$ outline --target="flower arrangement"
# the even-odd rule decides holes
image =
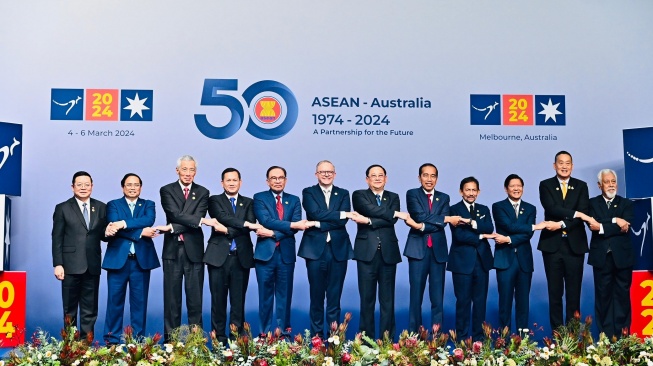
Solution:
[[[341,324],[331,323],[329,338],[312,337],[308,331],[290,338],[280,331],[252,337],[250,325],[245,323],[241,335],[235,327],[231,327],[232,339],[226,344],[220,343],[214,333],[208,335],[198,326],[182,326],[172,334],[170,343],[160,345],[161,335],[139,339],[134,338],[132,327],[126,327],[120,345],[102,346],[87,339],[79,339],[79,332],[69,325],[61,332],[61,341],[40,330],[33,334],[31,341],[15,348],[6,359],[0,361],[0,366],[37,365],[71,365],[75,366],[124,365],[136,366],[153,365],[302,366],[332,366],[336,365],[359,366],[430,366],[447,365],[468,366],[567,365],[653,365],[653,338],[642,339],[625,331],[621,338],[608,339],[603,333],[595,343],[590,332],[591,316],[582,321],[579,314],[565,326],[554,331],[552,338],[545,338],[542,347],[532,339],[533,331],[523,328],[516,334],[509,334],[508,328],[496,330],[484,323],[485,340],[474,342],[470,339],[458,340],[455,331],[441,332],[439,324],[428,330],[421,327],[417,333],[402,332],[396,343],[385,333],[382,339],[376,340],[358,333],[353,340],[347,340],[345,336],[352,315],[348,312]]]

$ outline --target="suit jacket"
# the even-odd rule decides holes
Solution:
[[[612,222],[612,218],[618,217],[632,223],[634,219],[634,207],[631,200],[618,195],[612,200],[612,204],[609,210],[603,197],[600,195],[590,199],[589,215],[602,224],[604,233],[600,235],[598,231],[592,231],[588,260],[588,264],[599,267],[604,266],[607,252],[611,250],[616,267],[621,269],[631,267],[635,264],[635,257],[629,232],[622,233],[618,225]]]
[[[347,212],[351,211],[351,205],[348,191],[332,185],[330,196],[328,209],[322,189],[319,184],[305,188],[302,192],[302,204],[306,212],[308,221],[320,221],[320,228],[313,227],[306,230],[303,234],[298,253],[299,257],[316,260],[320,258],[326,246],[327,234],[328,232],[331,240],[330,243],[334,257],[339,261],[343,261],[353,258],[353,251],[351,241],[346,229],[346,224],[348,220],[340,218],[340,212],[344,211]]]
[[[394,226],[398,219],[394,217],[394,212],[400,210],[400,201],[399,196],[395,193],[385,190],[382,196],[382,202],[380,206],[377,203],[375,194],[369,189],[353,191],[352,200],[354,210],[364,216],[368,217],[371,221],[371,225],[367,224],[357,224],[357,232],[354,247],[354,259],[367,262],[371,261],[374,257],[377,251],[377,247],[381,244],[381,252],[384,262],[388,264],[395,264],[402,261]]]
[[[446,223],[444,222],[445,216],[449,216],[450,208],[450,199],[448,195],[438,191],[434,191],[432,199],[432,208],[429,210],[429,200],[422,187],[407,191],[406,198],[408,212],[413,220],[417,222],[425,225],[423,231],[411,228],[408,235],[403,255],[409,258],[419,259],[423,259],[429,249],[427,245],[428,236],[431,236],[433,246],[430,248],[433,252],[438,263],[445,263],[448,259],[448,253],[447,240],[445,232]]]
[[[89,206],[89,228],[87,228],[84,218],[75,198],[73,197],[56,206],[53,216],[52,243],[52,249],[53,267],[62,265],[66,274],[83,274],[88,270],[91,275],[101,275],[101,241],[105,240],[104,235],[107,224],[106,217],[106,204],[90,197]]]
[[[161,203],[166,216],[167,223],[172,224],[173,232],[166,232],[164,236],[164,244],[162,254],[162,259],[176,259],[177,247],[179,243],[179,234],[183,234],[185,250],[188,257],[191,262],[202,262],[204,251],[204,236],[200,224],[201,219],[205,217],[208,207],[209,190],[198,184],[193,183],[189,192],[188,200],[184,198],[184,194],[178,181],[173,182],[160,188]]]
[[[254,195],[254,214],[259,223],[266,228],[274,231],[275,235],[273,238],[257,238],[256,248],[254,254],[254,259],[258,260],[267,261],[271,259],[275,250],[276,242],[280,243],[280,252],[284,263],[294,263],[296,260],[296,243],[294,234],[298,231],[290,228],[291,222],[300,221],[302,217],[300,200],[297,196],[284,192],[282,196],[282,202],[284,209],[283,216],[283,220],[279,220],[276,208],[276,201],[275,196],[271,190],[260,192]]]
[[[476,213],[476,220],[477,228],[473,229],[471,225],[466,225],[450,226],[452,234],[452,241],[447,270],[455,273],[466,274],[471,274],[477,258],[477,253],[480,258],[482,267],[486,272],[493,268],[493,258],[491,248],[487,239],[479,239],[480,234],[490,234],[494,232],[494,228],[489,208],[474,201],[474,206]],[[450,208],[451,216],[460,216],[463,218],[471,218],[470,212],[462,200]]]
[[[244,226],[245,222],[255,223],[256,220],[253,209],[253,200],[239,194],[236,203],[236,212],[234,213],[231,202],[225,193],[218,195],[214,195],[209,198],[209,205],[208,210],[210,218],[214,218],[227,227],[227,235],[213,230],[209,239],[204,256],[204,262],[216,267],[221,267],[225,262],[229,254],[232,241],[236,242],[237,257],[243,268],[251,268],[254,266],[253,253],[253,245],[250,234],[250,230]]]
[[[505,236],[509,236],[511,240],[511,244],[496,244],[494,255],[494,268],[501,269],[506,269],[510,267],[515,256],[511,253],[516,252],[516,257],[522,271],[527,272],[534,272],[532,250],[530,240],[533,235],[532,225],[534,225],[536,220],[536,208],[531,204],[522,200],[519,206],[519,214],[517,217],[511,200],[507,199],[492,204],[492,215],[493,215],[497,233]]]
[[[156,215],[154,202],[149,200],[138,198],[135,205],[133,217],[126,199],[124,197],[110,201],[107,205],[107,218],[108,222],[114,222],[122,220],[126,221],[127,227],[118,231],[114,237],[110,238],[102,265],[103,269],[121,269],[126,262],[130,251],[131,242],[133,243],[137,261],[142,269],[149,270],[160,267],[160,264],[152,238],[146,237],[141,237],[142,230],[147,227],[151,227],[154,224]]]
[[[588,188],[586,183],[580,180],[571,177],[568,182],[567,194],[563,201],[562,192],[557,176],[542,181],[539,186],[540,200],[544,210],[544,219],[548,221],[563,221],[566,227],[565,229],[553,231],[545,230],[541,231],[538,247],[539,251],[551,253],[556,252],[564,241],[563,234],[563,230],[567,233],[569,244],[573,252],[577,254],[582,254],[588,252],[587,236],[583,222],[580,218],[574,218],[574,213],[578,211],[589,214],[589,201]]]

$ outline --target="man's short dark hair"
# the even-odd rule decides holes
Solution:
[[[518,179],[521,183],[522,186],[524,186],[524,182],[522,178],[516,174],[511,174],[505,179],[504,184],[504,188],[506,188],[507,189],[509,185],[511,180],[516,179]]]
[[[72,183],[74,186],[76,178],[82,176],[88,176],[90,179],[92,184],[93,182],[93,180],[90,174],[85,171],[79,171],[75,173],[74,174],[72,179]]]
[[[378,164],[374,164],[370,166],[369,166],[366,171],[366,177],[368,177],[371,169],[377,167],[381,168],[383,171],[384,175],[387,175],[386,171],[384,167]]]
[[[430,163],[425,163],[421,165],[419,169],[419,176],[421,176],[423,168],[428,167],[433,167],[436,171],[436,179],[438,176],[438,170],[436,166],[434,164]]]
[[[463,179],[462,180],[460,184],[460,191],[462,191],[465,185],[465,184],[473,182],[476,184],[478,190],[480,190],[480,186],[479,182],[475,177],[471,176]]]
[[[137,174],[133,173],[128,173],[122,178],[121,183],[121,187],[124,187],[125,185],[126,179],[132,176],[137,177],[139,181],[139,183],[142,187],[142,180]]]
[[[239,180],[241,179],[241,175],[239,171],[235,168],[230,167],[225,169],[224,169],[221,175],[221,179],[224,180],[225,175],[228,173],[232,172],[236,172]]]
[[[562,150],[557,153],[554,158],[554,163],[557,162],[557,159],[559,155],[566,155],[570,156],[571,161],[573,162],[573,158],[571,154],[569,152]]]
[[[277,166],[272,166],[267,170],[266,175],[266,179],[269,178],[270,171],[274,169],[279,169],[283,171],[285,177],[287,177],[287,173],[285,169],[283,167]]]

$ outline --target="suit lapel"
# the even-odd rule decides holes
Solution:
[[[135,203],[133,215],[131,212],[128,205],[127,206],[128,213],[133,217],[131,218],[139,217],[143,208],[143,200],[139,198],[138,198],[136,202]],[[125,203],[126,205],[126,201],[125,199]]]
[[[91,199],[89,201],[89,230],[94,227],[95,224],[97,220],[98,214],[98,212],[96,212],[96,207],[95,207],[97,203],[95,200]]]
[[[70,202],[70,207],[73,212],[78,218],[83,226],[86,227],[86,223],[83,216],[82,212],[79,207],[77,203],[77,200],[73,197],[71,201]],[[90,201],[89,199],[89,203],[90,205]]]

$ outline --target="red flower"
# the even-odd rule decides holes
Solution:
[[[464,353],[462,349],[460,348],[456,348],[453,352],[454,359],[457,361],[462,361],[464,358]]]
[[[472,351],[477,354],[480,353],[482,347],[482,343],[481,341],[477,341],[475,342],[474,342],[472,347]]]
[[[311,340],[312,346],[315,348],[320,348],[323,344],[323,343],[320,337],[318,336],[314,336]]]
[[[267,361],[263,359],[264,360],[260,360],[259,365],[260,366],[268,366],[268,365]]]
[[[344,353],[341,357],[341,361],[345,364],[350,362],[351,360],[351,355],[348,353]]]

